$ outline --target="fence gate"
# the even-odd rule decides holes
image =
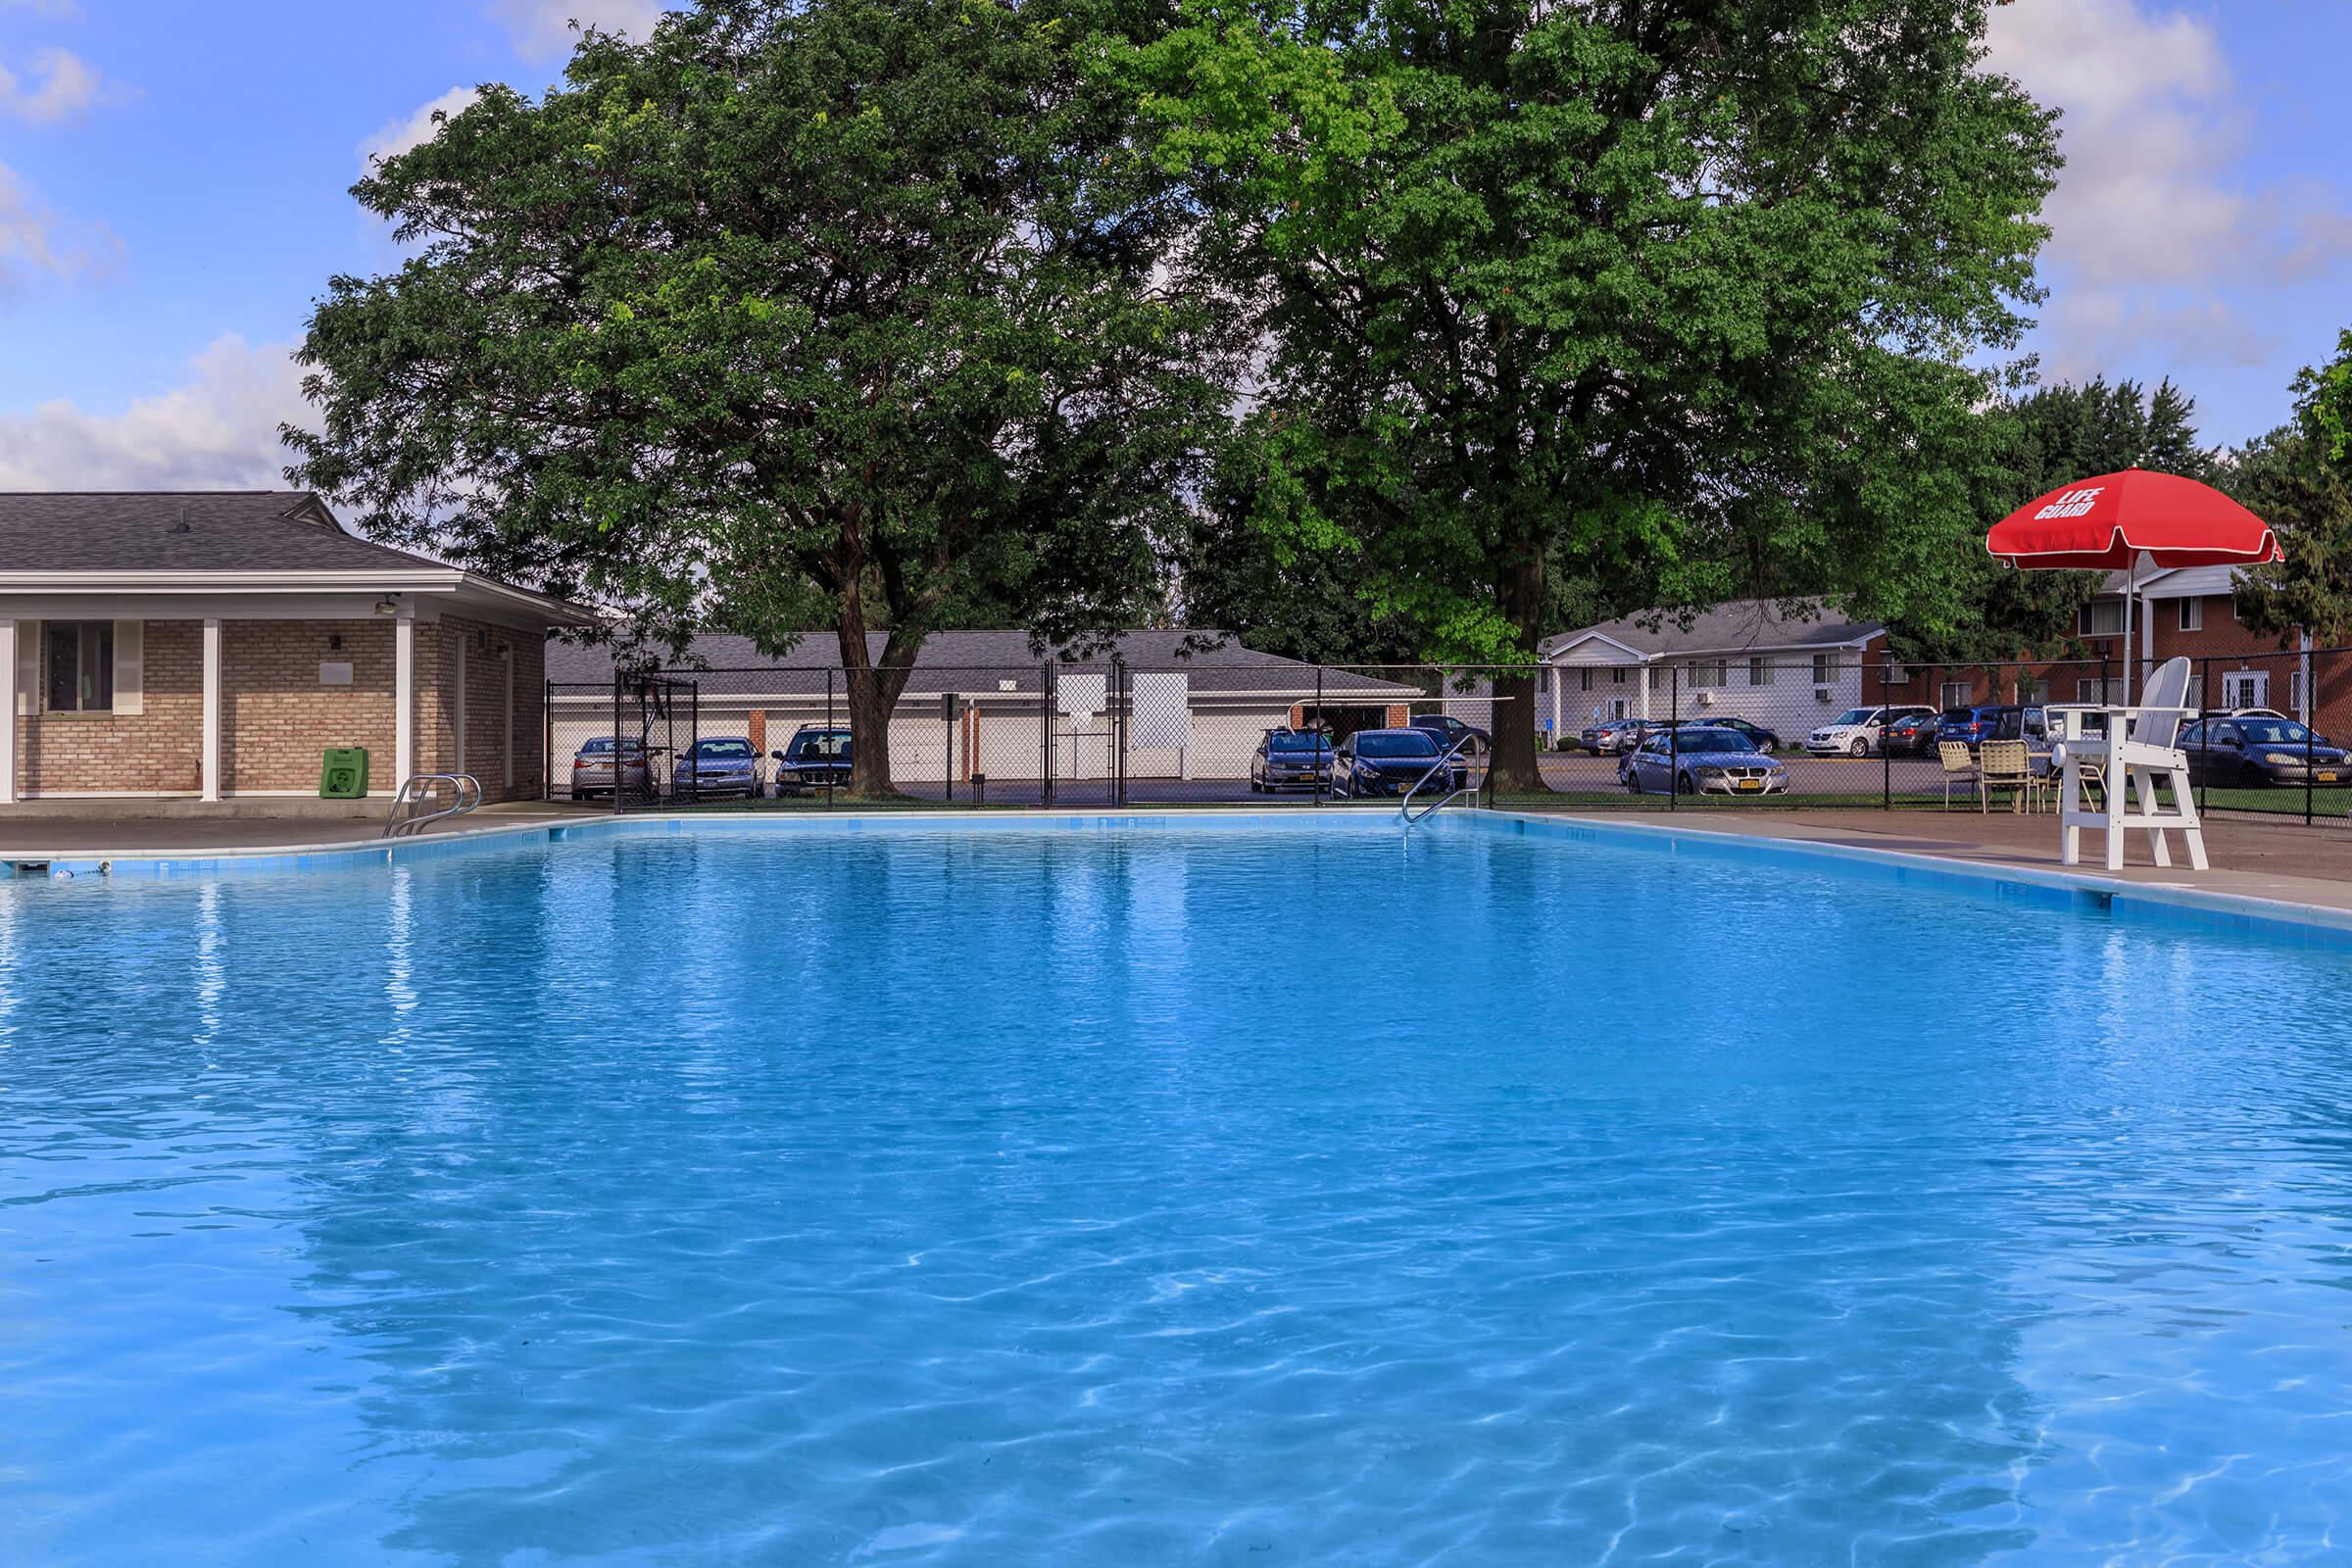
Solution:
[[[667,675],[649,675],[615,681],[613,727],[617,753],[614,811],[661,807],[695,795],[690,782],[682,795],[676,783],[678,759],[691,754],[700,736],[700,691],[697,682]]]

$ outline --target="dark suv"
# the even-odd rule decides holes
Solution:
[[[777,764],[775,775],[776,795],[782,797],[808,795],[848,785],[853,763],[853,737],[850,729],[808,725],[798,730],[785,750],[770,753]]]
[[[1462,745],[1462,755],[1467,756],[1492,746],[1489,732],[1448,714],[1425,714],[1412,717],[1409,721],[1410,727],[1424,731],[1437,740],[1442,750],[1449,750],[1458,744]]]
[[[1935,738],[1937,743],[1957,742],[1973,749],[1989,740],[2026,740],[2031,747],[2048,739],[2045,717],[2041,705],[1980,705],[1946,710],[1937,724]]]

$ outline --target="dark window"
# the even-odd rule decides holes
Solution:
[[[44,625],[46,707],[51,711],[106,711],[112,710],[114,635],[111,621],[54,621]]]
[[[1427,735],[1417,731],[1383,731],[1367,733],[1356,738],[1358,755],[1373,758],[1435,758],[1441,752],[1438,744]]]

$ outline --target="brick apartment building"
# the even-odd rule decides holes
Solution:
[[[1884,684],[1892,701],[1927,703],[1943,709],[1975,703],[2125,701],[2127,689],[2135,694],[2156,665],[2177,656],[2192,660],[2191,703],[2202,709],[2267,708],[2304,718],[2332,738],[2352,734],[2352,654],[2313,649],[2305,637],[2256,631],[2237,619],[2233,590],[2237,567],[2208,566],[2135,572],[2128,608],[2124,572],[2109,573],[2081,612],[2075,631],[2084,655],[2069,660],[2018,662],[1997,669],[1902,667],[1873,650],[1866,687],[1875,694]]]
[[[547,629],[589,621],[582,609],[347,534],[318,496],[298,492],[0,494],[0,675],[13,723],[0,724],[0,807],[50,799],[177,797],[207,802],[317,796],[323,748],[364,745],[370,753],[370,795],[387,797],[416,772],[471,772],[491,801],[538,797],[544,772],[544,654]]]

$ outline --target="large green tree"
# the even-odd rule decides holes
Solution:
[[[1057,640],[1109,630],[1156,590],[1160,542],[1177,528],[1191,463],[1222,416],[1219,343],[1232,316],[1190,287],[1175,240],[1193,220],[1178,189],[1131,149],[1128,98],[1088,66],[1080,46],[1128,24],[1117,0],[707,0],[637,44],[589,32],[558,87],[535,99],[494,85],[423,146],[377,167],[354,191],[415,253],[384,276],[334,278],[301,351],[320,429],[292,432],[298,480],[343,496],[371,534],[429,543],[464,563],[590,595],[626,611],[633,632],[676,646],[701,626],[726,626],[776,652],[814,625],[831,628],[846,673],[858,792],[889,791],[888,720],[925,633],[988,605]]]
[[[2056,159],[2052,118],[1982,63],[1983,0],[1189,0],[1167,36],[1113,53],[1112,68],[1139,87],[1163,167],[1191,177],[1212,221],[1208,252],[1255,291],[1269,505],[1259,520],[1302,550],[1345,550],[1369,612],[1409,621],[1428,656],[1528,666],[1543,630],[1547,567],[1565,558],[1591,579],[1641,582],[1668,605],[1709,596],[1744,562],[1784,579],[1852,590],[1892,611],[1936,579],[1952,538],[1977,523],[1966,475],[1984,438],[1974,411],[1994,389],[1979,359],[2018,340]],[[1508,786],[1536,781],[1533,676],[1498,681],[1496,776]]]

